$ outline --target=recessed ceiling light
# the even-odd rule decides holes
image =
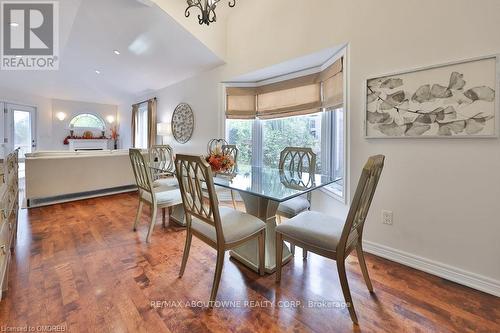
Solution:
[[[19,25],[19,24],[15,22],[11,22],[10,25],[12,27],[18,27]]]
[[[120,52],[117,50],[112,51],[117,55],[120,55]]]
[[[96,75],[97,74],[98,74],[102,73],[98,70],[95,70]]]

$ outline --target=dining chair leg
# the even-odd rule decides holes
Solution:
[[[356,248],[358,260],[360,265],[363,276],[368,289],[371,293],[373,292],[373,288],[368,272],[361,243],[360,242]]]
[[[212,308],[215,301],[221,277],[221,276],[224,260],[225,251],[220,249],[218,250],[217,251],[217,259],[214,277],[212,289],[210,298],[209,307]]]
[[[187,229],[185,245],[183,255],[181,266],[179,274],[179,277],[182,277],[184,273],[189,255],[192,237],[192,234],[190,228]]]
[[[281,278],[282,263],[283,249],[283,237],[281,233],[277,232],[276,235],[276,282],[280,282]]]
[[[265,272],[265,240],[266,235],[265,230],[265,229],[261,231],[259,237],[258,235],[259,251],[259,273],[262,277],[263,276]]]
[[[235,195],[233,190],[230,191],[232,200],[233,208],[236,210],[237,209],[236,204]]]
[[[308,253],[309,252],[305,249],[303,249],[303,259],[307,259]]]
[[[157,207],[156,203],[152,205],[151,220],[146,240],[147,243],[150,243],[153,230],[156,221],[157,211]]]
[[[133,228],[133,231],[136,231],[137,229],[138,224],[142,213],[143,205],[143,201],[141,200],[139,201],[139,205],[138,207],[136,216]]]
[[[166,208],[164,208],[166,207],[162,208],[162,224],[165,229],[166,226],[165,222],[166,220]]]
[[[358,323],[358,319],[357,318],[352,300],[351,294],[349,288],[346,272],[345,265],[345,261],[342,259],[338,260],[337,261],[337,266],[339,277],[340,282],[344,297],[345,301],[347,304],[348,310],[352,321],[356,324]]]

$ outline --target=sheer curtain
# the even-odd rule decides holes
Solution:
[[[156,113],[157,105],[156,98],[154,98],[144,102],[132,105],[132,143],[134,148],[148,149],[156,143]]]

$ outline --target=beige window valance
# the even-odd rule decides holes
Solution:
[[[342,57],[330,66],[323,71],[322,71],[320,76],[322,84],[322,90],[323,94],[322,99],[322,107],[325,108],[335,107],[339,107],[343,105],[344,85],[343,64]]]
[[[229,87],[226,90],[226,117],[229,119],[256,119],[256,89],[244,87],[245,88]]]
[[[241,88],[231,87],[226,89],[226,117],[229,119],[253,119],[257,117],[261,119],[277,118],[284,117],[309,114],[319,112],[321,108],[336,107],[343,105],[343,71],[342,58],[341,58],[321,72],[288,80],[257,87],[245,87]]]

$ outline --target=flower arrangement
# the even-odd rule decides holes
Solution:
[[[229,155],[223,154],[221,149],[217,147],[216,149],[209,154],[206,158],[206,160],[210,165],[213,172],[219,172],[221,173],[228,172],[234,167],[235,163],[233,158]]]
[[[117,140],[119,135],[118,132],[117,126],[113,126],[110,131],[111,131],[110,139],[111,137],[111,139],[116,141]]]

